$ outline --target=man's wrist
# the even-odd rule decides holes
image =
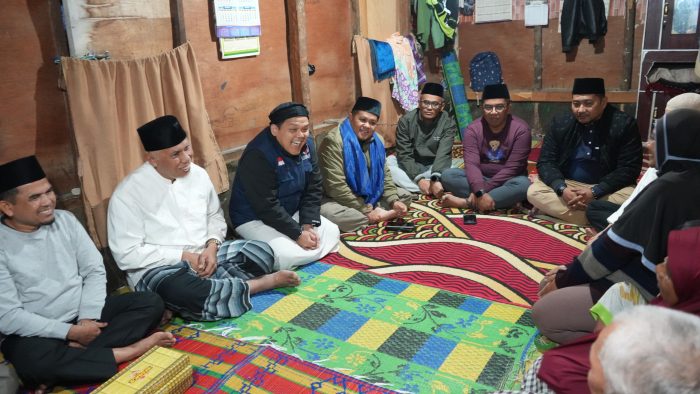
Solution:
[[[564,183],[560,184],[555,190],[555,193],[560,197],[562,196],[564,192],[567,187],[568,186]]]
[[[485,193],[484,189],[480,189],[474,193],[477,198],[481,198]]]
[[[590,190],[593,198],[595,200],[600,199],[598,198],[602,197],[602,192],[596,187],[598,186],[592,186]]]
[[[217,250],[219,249],[222,243],[218,239],[214,238],[211,238],[207,240],[205,244],[205,248],[207,248],[213,244],[215,244]]]

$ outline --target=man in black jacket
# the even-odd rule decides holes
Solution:
[[[604,82],[601,78],[579,78],[574,81],[572,104],[572,113],[555,118],[544,140],[537,166],[539,177],[528,190],[528,200],[543,213],[574,224],[587,225],[585,210],[591,201],[598,199],[620,204],[629,197],[641,170],[642,160],[642,145],[636,122],[634,118],[607,104]]]

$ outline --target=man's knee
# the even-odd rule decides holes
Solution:
[[[56,362],[56,352],[59,351],[59,341],[50,339],[34,337],[25,337],[11,336],[5,339],[2,347],[2,351],[5,356],[12,364],[17,374],[26,388],[33,389],[43,384],[52,386],[56,379],[55,372],[58,366]]]
[[[449,192],[453,192],[465,187],[466,185],[467,191],[469,187],[468,183],[464,174],[464,170],[457,168],[451,168],[442,172],[441,177],[441,182],[445,190]]]
[[[321,209],[321,215],[330,221],[336,224],[341,232],[351,232],[356,230],[369,223],[367,216],[355,209],[348,207],[346,207],[334,202],[331,202],[322,204]]]
[[[131,310],[137,309],[145,315],[147,315],[155,319],[159,319],[163,314],[165,307],[164,302],[160,295],[152,292],[133,292],[118,296],[127,298]]]

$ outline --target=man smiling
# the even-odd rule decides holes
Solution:
[[[130,286],[135,289],[156,292],[162,297],[169,309],[190,320],[213,320],[241,315],[251,308],[250,295],[270,288],[297,285],[300,281],[296,273],[284,270],[274,273],[274,254],[267,244],[257,241],[223,241],[227,227],[219,201],[211,181],[205,170],[192,162],[192,148],[183,128],[175,116],[165,115],[138,128],[140,138],[146,153],[147,161],[125,178],[118,186],[109,202],[108,223],[109,246],[120,268],[126,271]]]
[[[70,212],[56,209],[56,194],[35,157],[31,156],[0,165],[0,340],[3,354],[14,366],[26,389],[42,392],[56,384],[78,384],[106,380],[117,372],[117,364],[139,357],[154,345],[171,346],[175,340],[171,333],[158,332],[144,338],[159,322],[163,313],[163,302],[157,295],[150,293],[133,293],[106,297],[106,275],[101,255],[79,222]]]
[[[456,168],[446,170],[442,177],[445,190],[454,194],[446,194],[442,200],[442,206],[447,207],[472,208],[484,212],[512,207],[525,199],[530,182],[526,175],[527,161],[531,146],[531,133],[528,124],[520,118],[510,114],[510,96],[506,84],[494,84],[485,86],[483,94],[483,116],[477,119],[468,126],[463,138],[464,162],[464,170]]]
[[[315,261],[336,250],[339,243],[339,230],[337,226],[320,215],[322,183],[313,142],[310,136],[308,110],[301,104],[289,102],[278,105],[269,115],[270,125],[261,131],[247,146],[240,160],[233,183],[229,211],[233,224],[240,237],[267,242],[275,252],[275,268],[288,269]]]
[[[532,205],[547,215],[575,224],[584,225],[588,223],[585,212],[591,201],[600,199],[620,204],[629,197],[641,170],[642,160],[642,145],[635,118],[608,104],[603,80],[599,78],[579,78],[574,81],[572,96],[571,112],[555,119],[544,139],[540,157],[537,165],[539,177],[528,190],[527,197]]]
[[[443,195],[443,187],[441,181],[441,175],[443,171],[450,168],[452,163],[452,147],[457,127],[454,121],[448,113],[444,111],[444,88],[439,84],[429,82],[424,85],[421,92],[419,107],[403,115],[399,121],[397,128],[397,135],[396,156],[389,156],[387,160],[394,182],[399,186],[413,193],[420,193],[438,198]]]
[[[319,146],[319,160],[323,178],[323,188],[326,196],[321,207],[322,214],[338,225],[342,231],[353,231],[367,224],[390,220],[404,215],[412,198],[409,192],[395,186],[386,163],[386,156],[383,141],[375,132],[382,106],[377,100],[366,97],[359,97],[353,107],[349,116],[337,127],[324,136]]]

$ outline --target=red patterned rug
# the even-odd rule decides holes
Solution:
[[[414,233],[397,233],[387,231],[382,223],[352,233],[342,234],[340,251],[326,257],[323,262],[366,271],[400,280],[427,285],[500,302],[529,306],[537,300],[537,286],[544,272],[559,264],[567,263],[584,248],[586,239],[584,228],[574,225],[558,223],[538,218],[531,218],[519,211],[497,212],[487,215],[477,215],[477,225],[464,225],[462,218],[463,210],[439,207],[436,200],[429,200],[424,197],[412,204],[407,219],[417,227]]]

